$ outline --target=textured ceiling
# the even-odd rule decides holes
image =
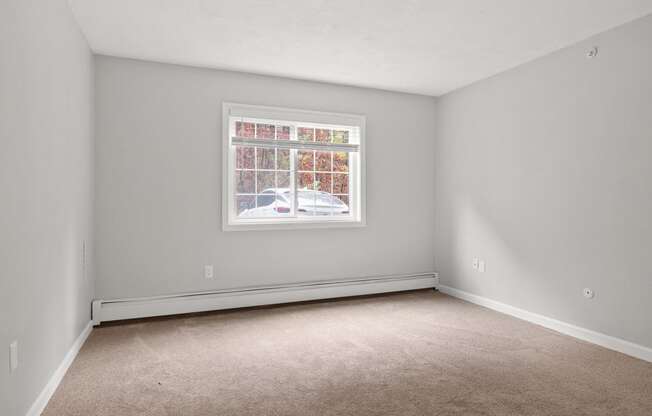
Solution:
[[[436,96],[513,67],[652,12],[652,0],[288,0],[70,0],[74,13],[94,52],[101,54],[216,68],[432,95]]]

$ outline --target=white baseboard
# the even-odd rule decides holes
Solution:
[[[650,362],[652,362],[652,349],[647,347],[618,338],[577,326],[551,318],[483,297],[463,291],[447,286],[439,286],[440,291],[451,296],[513,316],[579,339],[616,351]]]
[[[153,297],[106,300],[94,300],[93,305],[93,324],[98,325],[102,322],[138,318],[179,314],[257,306],[362,295],[438,287],[438,278],[435,272],[405,275],[397,275],[333,281],[309,282],[261,287],[254,287]]]
[[[89,322],[75,341],[61,363],[28,411],[26,416],[40,416],[65,375],[68,369],[74,360],[86,340],[92,331],[92,322]]]

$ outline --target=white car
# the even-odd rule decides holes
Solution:
[[[349,215],[349,207],[341,200],[337,197],[327,192],[303,189],[298,191],[297,206],[297,215],[303,216]],[[245,210],[238,215],[241,217],[270,217],[288,215],[292,213],[292,202],[294,195],[289,188],[268,188],[262,192],[257,197],[257,207]]]

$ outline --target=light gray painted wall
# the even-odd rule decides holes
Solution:
[[[505,73],[442,97],[438,102],[435,158],[436,174],[436,265],[444,284],[537,313],[652,347],[652,274],[650,266],[652,232],[652,17],[647,17]],[[483,274],[472,270],[472,257],[485,258],[488,270]],[[588,60],[585,53],[594,45],[600,46],[598,58]],[[585,286],[597,293],[592,301],[581,296]]]
[[[96,58],[97,164],[97,297],[107,299],[313,280],[428,271],[433,269],[434,236],[433,187],[434,168],[432,161],[435,100],[429,97],[131,60],[101,56]],[[223,101],[361,114],[367,115],[367,227],[354,229],[227,232],[221,231],[221,110]],[[202,273],[204,264],[215,264],[215,280],[205,280]],[[407,146],[407,150],[396,151],[396,145]]]
[[[92,124],[93,58],[71,14],[67,1],[3,0],[0,4],[0,329],[0,414],[4,416],[24,415],[45,385],[89,320],[93,285],[92,262],[82,269],[82,241],[88,241],[88,253],[92,253],[92,181],[93,173]],[[19,367],[13,374],[9,373],[8,347],[11,340],[19,340]]]

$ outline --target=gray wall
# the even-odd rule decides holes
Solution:
[[[25,414],[90,319],[90,302],[93,291],[92,262],[82,269],[82,241],[90,242],[87,251],[92,252],[92,159],[93,60],[85,41],[72,17],[67,1],[3,0],[0,4],[0,337],[0,414],[10,416]],[[13,340],[19,340],[19,368],[9,375],[8,345]]]
[[[440,271],[443,284],[561,320],[652,347],[652,277],[649,265],[652,229],[652,17],[647,17],[536,61],[445,96],[438,101],[435,160],[436,172],[436,268]],[[472,269],[472,257],[486,259],[487,273],[478,273]],[[589,59],[584,55],[594,45],[600,46],[598,58]],[[582,297],[583,287],[594,289],[596,296],[591,301]]]
[[[101,56],[96,58],[97,166],[97,297],[107,299],[313,280],[428,271],[433,270],[434,233],[433,143],[435,100],[429,97],[131,60]],[[221,231],[221,107],[223,101],[366,114],[367,126],[367,228],[346,229],[227,232]],[[215,280],[203,279],[204,264],[215,264]],[[409,147],[397,152],[396,145]]]

